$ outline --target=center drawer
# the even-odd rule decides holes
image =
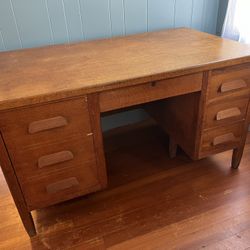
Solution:
[[[104,112],[136,105],[166,98],[185,94],[190,93],[201,91],[203,74],[198,72],[197,74],[187,75],[170,79],[162,80],[129,87],[106,91],[100,93],[100,106],[101,112]]]

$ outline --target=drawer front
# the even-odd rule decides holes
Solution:
[[[94,169],[96,168],[94,147],[93,142],[92,136],[80,136],[74,137],[70,136],[66,137],[65,134],[62,139],[56,142],[47,143],[39,146],[40,147],[21,148],[20,146],[20,150],[12,150],[12,148],[9,148],[9,153],[14,167],[20,181],[24,182],[34,177],[41,177],[49,175],[55,173],[59,173],[64,171],[68,169],[72,169],[76,168],[81,167],[85,168],[85,164],[92,164]]]
[[[30,209],[45,207],[49,205],[85,194],[93,190],[101,189],[100,173],[97,168],[96,157],[93,135],[91,127],[88,106],[85,98],[78,98],[80,99],[70,100],[17,110],[6,113],[1,116],[0,121],[1,131],[5,142],[14,168],[27,203]],[[51,194],[51,189],[56,191]]]
[[[28,149],[31,147],[38,147],[61,140],[65,137],[76,137],[80,135],[86,135],[92,133],[91,129],[87,102],[84,97],[83,98],[48,104],[40,106],[35,106],[31,108],[27,108],[10,111],[10,112],[1,114],[0,119],[0,126],[1,130],[4,135],[5,141],[8,145],[8,149],[10,147],[17,151],[21,148]]]
[[[200,158],[205,157],[209,155],[214,154],[235,148],[240,144],[242,137],[244,126],[244,122],[240,122],[240,123],[233,124],[228,126],[225,126],[208,130],[207,131],[203,131],[201,141],[202,139],[202,142],[200,152]]]
[[[202,86],[202,73],[198,73],[196,74],[190,75],[149,83],[139,85],[115,90],[105,91],[100,94],[100,108],[102,112],[123,108],[148,102],[156,100],[164,99],[170,97],[200,91]]]
[[[215,100],[219,98],[228,97],[228,96],[235,97],[245,95],[249,95],[250,93],[250,65],[241,65],[243,66],[238,66],[212,71],[211,79],[210,79],[208,91],[208,99],[210,102]]]
[[[246,114],[249,100],[250,99],[246,97],[246,98],[235,99],[231,99],[226,101],[213,103],[207,106],[206,109],[205,125],[205,129],[214,127],[226,125],[236,121],[242,121],[246,119]]]
[[[22,183],[22,189],[27,205],[30,210],[47,207],[48,206],[67,200],[86,194],[100,190],[102,188],[96,177],[96,174],[90,169],[93,167],[91,163],[85,163],[85,167],[75,167],[75,165],[73,169],[67,169],[63,171],[54,173],[47,176],[40,177],[36,176]]]

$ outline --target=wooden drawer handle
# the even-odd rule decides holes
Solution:
[[[224,110],[218,112],[216,116],[216,120],[218,121],[233,117],[236,117],[241,115],[241,111],[240,109],[235,107],[236,108],[232,108]]]
[[[236,139],[233,133],[227,133],[229,134],[222,135],[214,138],[213,143],[214,146],[228,142],[232,142],[236,140]]]
[[[63,151],[61,152],[60,152],[48,155],[43,156],[38,159],[38,167],[41,168],[42,168],[56,164],[71,160],[74,158],[73,153],[70,151]]]
[[[30,134],[32,134],[48,130],[65,126],[68,124],[67,119],[61,116],[60,116],[52,118],[43,120],[33,122],[29,124],[29,128],[28,130]]]
[[[49,194],[57,193],[57,192],[71,188],[75,186],[79,186],[79,184],[78,180],[74,177],[70,178],[60,181],[47,185],[46,189]]]
[[[247,87],[247,83],[242,79],[237,79],[239,80],[235,80],[222,83],[220,90],[222,94],[223,93],[238,89],[245,88]]]

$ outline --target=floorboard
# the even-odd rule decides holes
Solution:
[[[191,161],[180,149],[176,158],[171,160],[168,156],[167,143],[168,139],[157,126],[143,124],[114,130],[105,134],[105,147],[109,177],[109,186],[107,190],[86,196],[45,209],[32,212],[39,235],[30,239],[25,232],[1,171],[0,175],[0,249],[162,249],[250,249],[250,143],[246,146],[242,162],[239,170],[231,170],[230,165],[231,151],[223,153],[195,162]]]

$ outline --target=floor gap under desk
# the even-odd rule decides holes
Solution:
[[[0,207],[0,221],[5,221],[8,217],[8,223],[1,223],[0,248],[13,249],[17,243],[20,249],[30,247],[37,249],[42,249],[46,246],[52,249],[68,246],[80,246],[86,249],[91,248],[111,247],[118,244],[119,249],[127,249],[142,243],[142,248],[150,245],[155,248],[161,244],[177,245],[182,248],[208,246],[222,242],[237,234],[250,244],[249,239],[243,238],[250,230],[250,191],[249,187],[250,169],[250,144],[246,145],[244,156],[239,170],[234,171],[230,169],[230,151],[193,163],[180,149],[175,159],[169,159],[167,147],[167,137],[156,125],[149,123],[142,123],[113,130],[104,134],[104,138],[109,180],[109,188],[106,190],[34,212],[35,221],[39,235],[30,240],[23,229],[5,182],[1,176],[1,188],[0,193],[1,203],[5,205]]]

